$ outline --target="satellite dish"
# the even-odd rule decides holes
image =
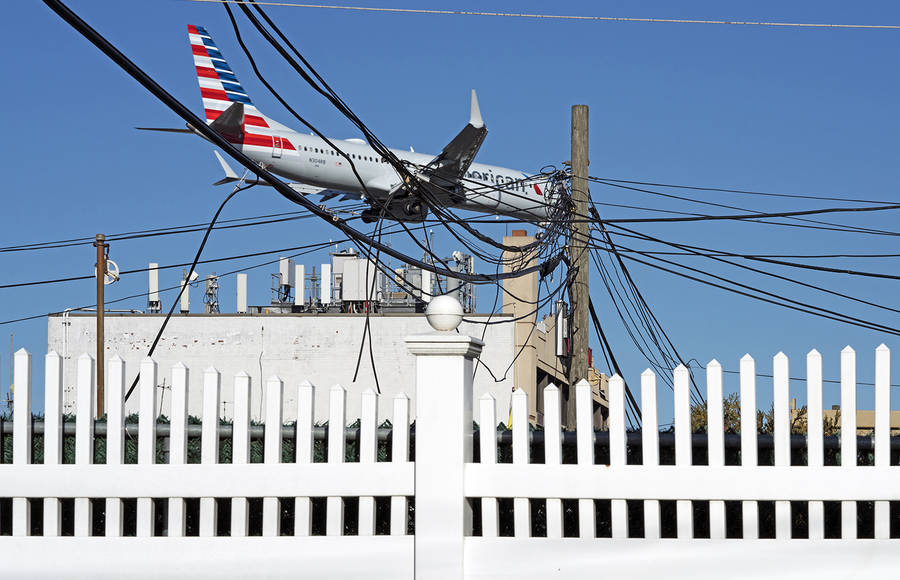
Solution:
[[[118,281],[120,277],[119,272],[119,267],[115,262],[111,260],[107,260],[107,266],[106,271],[104,277],[104,284],[109,285],[113,283]],[[97,277],[97,268],[95,263],[94,272],[94,276]]]

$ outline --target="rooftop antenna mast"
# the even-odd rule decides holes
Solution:
[[[205,288],[204,299],[205,312],[208,314],[216,314],[220,313],[218,294],[219,287],[218,278],[215,273],[207,275]]]

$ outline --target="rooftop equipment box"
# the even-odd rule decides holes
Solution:
[[[344,270],[342,280],[341,296],[344,301],[361,301],[377,299],[382,289],[374,286],[377,273],[377,266],[371,261],[367,259],[356,259],[354,260],[345,260],[343,266]]]

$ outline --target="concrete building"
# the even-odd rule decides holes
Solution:
[[[285,380],[285,417],[296,416],[295,386],[306,379],[322,390],[339,383],[353,393],[377,386],[386,398],[405,391],[414,400],[415,358],[406,351],[404,337],[431,331],[422,313],[433,292],[443,288],[458,297],[468,310],[474,309],[474,288],[446,280],[442,284],[428,273],[400,267],[396,282],[380,276],[352,251],[332,253],[332,264],[323,264],[319,272],[283,259],[273,277],[273,297],[271,305],[247,306],[245,276],[238,281],[237,314],[218,313],[218,297],[210,295],[210,283],[207,279],[203,314],[191,314],[189,299],[183,296],[181,312],[173,316],[153,355],[159,366],[160,412],[168,416],[170,407],[171,367],[180,362],[188,367],[194,385],[210,365],[222,373],[222,415],[229,418],[232,413],[232,377],[242,370],[252,377],[251,412],[255,420],[262,418],[265,405],[261,385],[274,374]],[[538,277],[536,273],[505,281],[501,313],[492,315],[469,312],[458,331],[485,339],[485,346],[475,372],[475,397],[493,393],[502,417],[508,415],[511,391],[519,387],[529,394],[531,422],[543,424],[542,389],[551,382],[561,387],[565,401],[568,391],[564,361],[557,357],[555,319],[552,315],[539,322],[534,307],[538,293]],[[158,270],[150,269],[148,313],[107,312],[105,326],[105,358],[117,355],[126,360],[127,386],[131,384],[164,318],[158,294]],[[74,311],[48,317],[48,348],[63,355],[64,410],[74,410],[77,357],[97,352],[95,313]],[[375,282],[379,311],[368,316],[373,342],[360,352],[365,326],[366,288]],[[601,426],[606,407],[606,376],[595,373],[595,425]],[[201,415],[202,391],[196,388],[189,393],[189,413]],[[503,240],[509,245],[523,245],[536,240],[521,230]],[[462,270],[471,267],[471,257],[456,252],[451,260]],[[349,397],[348,417],[357,418],[359,397]],[[137,395],[128,400],[126,412],[137,412]],[[379,420],[390,417],[390,405],[382,403]],[[325,406],[316,409],[316,421],[327,420]],[[518,267],[512,257],[505,268]]]
[[[296,385],[307,379],[321,390],[339,383],[353,393],[375,387],[376,371],[382,394],[389,397],[404,391],[414,398],[415,358],[406,351],[404,337],[431,331],[423,314],[378,314],[370,316],[374,372],[366,343],[357,380],[353,380],[365,323],[365,315],[349,314],[185,314],[173,316],[154,354],[159,366],[159,397],[161,413],[169,415],[170,398],[166,387],[171,385],[170,368],[180,361],[188,367],[193,385],[208,367],[213,366],[223,374],[222,413],[228,418],[232,412],[231,382],[235,374],[244,370],[252,377],[251,412],[255,420],[263,417],[264,402],[260,387],[270,376],[277,375],[285,381],[285,415],[290,418],[296,414]],[[499,409],[507,408],[514,381],[511,375],[503,375],[514,357],[512,324],[481,325],[464,322],[459,331],[478,337],[485,331],[485,348],[475,378],[475,396],[490,392],[497,398]],[[71,314],[67,316],[50,316],[48,322],[48,347],[64,357],[64,407],[67,412],[74,409],[77,359],[82,353],[96,353],[94,314]],[[106,314],[105,329],[107,359],[117,354],[126,361],[128,386],[133,380],[165,316],[155,314]],[[201,412],[202,389],[194,389],[189,394],[189,413],[200,416]],[[347,417],[359,417],[359,397],[350,397]],[[127,403],[127,412],[136,412],[138,398],[134,394]],[[382,420],[390,416],[391,406],[383,403],[378,415]],[[325,406],[316,409],[316,421],[327,420]],[[487,315],[468,315],[475,319],[484,319]],[[495,382],[488,369],[501,380]]]
[[[557,349],[556,317],[551,315],[539,321],[535,306],[538,300],[538,272],[506,280],[504,286],[502,312],[514,320],[514,337],[517,356],[514,367],[515,387],[525,389],[529,396],[529,417],[532,423],[543,425],[543,389],[551,383],[557,385],[562,391],[562,416],[565,423],[566,405],[575,403],[569,399],[568,379],[564,359],[558,356]],[[589,376],[594,398],[594,428],[602,427],[608,414],[608,376],[591,367]],[[505,251],[503,255],[503,272],[509,272],[536,265],[536,257],[532,254]],[[507,246],[522,247],[535,242],[537,238],[527,235],[526,230],[512,230],[511,235],[503,237],[503,244]]]

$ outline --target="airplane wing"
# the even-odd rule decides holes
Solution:
[[[487,130],[484,124],[480,111],[476,94],[473,89],[471,96],[471,109],[469,122],[455,138],[443,149],[441,153],[424,168],[423,173],[442,186],[455,186],[458,179],[463,177],[477,154],[487,134]]]
[[[358,200],[362,198],[361,194],[340,190],[317,187],[297,182],[287,183],[290,188],[304,196],[311,195],[322,195],[321,201],[325,202],[341,195],[339,201]],[[228,164],[218,151],[213,151],[226,176],[212,185],[219,185],[239,181],[241,178]],[[270,184],[260,181],[256,185],[268,185]]]
[[[322,188],[294,182],[287,184],[290,188],[305,196],[308,195],[322,195],[321,201],[325,202],[341,195],[339,201],[358,200],[362,197],[360,194],[341,190]]]

